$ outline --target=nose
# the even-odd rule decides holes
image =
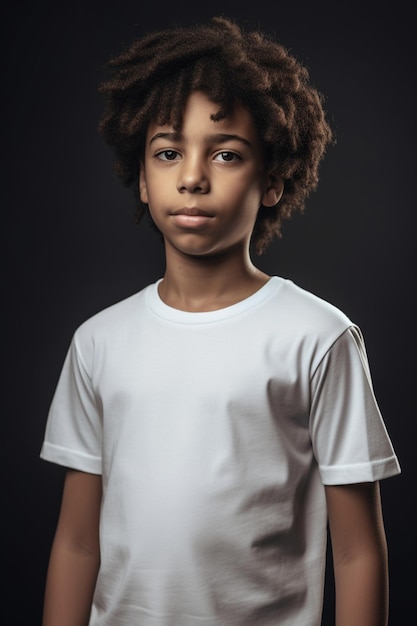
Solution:
[[[179,176],[177,184],[177,188],[180,193],[207,193],[209,190],[209,180],[203,160],[196,155],[194,155],[187,158],[184,157],[179,172]]]

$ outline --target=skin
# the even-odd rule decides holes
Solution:
[[[388,626],[388,561],[386,540],[383,521],[379,484],[375,482],[338,486],[326,486],[326,493],[333,558],[336,594],[336,626]]]
[[[243,299],[261,287],[270,278],[254,267],[249,254],[249,243],[260,204],[271,207],[277,203],[282,195],[283,183],[279,176],[265,173],[261,146],[258,134],[248,111],[239,106],[229,118],[216,122],[211,120],[210,115],[217,112],[217,107],[198,91],[190,96],[184,114],[184,123],[180,133],[176,133],[170,124],[163,126],[151,124],[147,133],[145,157],[140,170],[140,199],[148,204],[151,215],[164,237],[166,258],[166,274],[160,286],[160,296],[170,305],[184,310],[197,311],[218,309]],[[198,212],[204,212],[207,216],[193,217],[175,214],[188,209]]]
[[[209,117],[217,108],[202,93],[193,93],[187,102],[182,130],[178,133],[169,125],[150,124],[147,135],[144,159],[140,166],[140,194],[165,240],[166,270],[160,286],[160,296],[170,306],[189,311],[205,311],[219,309],[237,302],[258,290],[270,278],[254,266],[249,255],[249,244],[259,205],[272,207],[279,201],[283,188],[282,180],[275,173],[265,172],[261,146],[256,128],[248,111],[238,106],[228,119],[214,122]],[[336,591],[336,626],[386,626],[388,622],[388,576],[387,551],[378,482],[362,484],[325,487],[333,554]],[[101,498],[101,477],[71,470],[66,477],[60,514],[53,544],[47,578],[43,626],[87,626],[100,558],[98,530]]]
[[[66,474],[60,513],[51,552],[46,583],[42,626],[87,626],[92,602],[93,593],[100,561],[99,534],[99,521],[101,497],[101,476],[70,470]]]

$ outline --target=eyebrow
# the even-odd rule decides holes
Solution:
[[[229,141],[237,141],[249,147],[252,147],[252,144],[245,138],[235,134],[219,133],[215,133],[207,136],[205,138],[206,143],[225,143]],[[155,141],[159,139],[163,139],[175,142],[180,141],[182,137],[181,132],[163,132],[157,133],[150,139],[149,144],[151,144]]]

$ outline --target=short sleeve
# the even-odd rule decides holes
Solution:
[[[329,485],[376,481],[400,473],[400,467],[375,397],[363,338],[359,329],[355,326],[351,326],[337,340],[322,359],[313,376],[311,384],[311,397],[310,432],[314,451],[323,483]]]
[[[91,377],[81,357],[75,336],[66,357],[50,408],[46,425],[45,435],[40,455],[45,460],[78,470],[96,474],[100,474],[102,465],[101,458],[102,422],[101,413],[93,387]]]

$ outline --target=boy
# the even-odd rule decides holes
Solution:
[[[399,466],[374,397],[361,331],[340,310],[279,276],[267,276],[252,263],[250,248],[261,254],[280,232],[281,222],[300,208],[317,184],[319,164],[332,137],[318,92],[310,85],[307,71],[280,45],[259,33],[246,33],[228,19],[215,18],[205,25],[173,29],[144,37],[111,62],[113,76],[101,86],[108,103],[98,129],[115,152],[119,177],[138,194],[138,220],[148,211],[165,244],[166,272],[161,280],[90,318],[75,332],[51,407],[41,457],[67,467],[61,510],[51,554],[45,594],[44,626],[146,626],[243,625],[317,626],[321,623],[327,521],[330,529],[335,574],[337,626],[386,626],[388,609],[387,552],[378,486],[380,479],[400,473]]]

